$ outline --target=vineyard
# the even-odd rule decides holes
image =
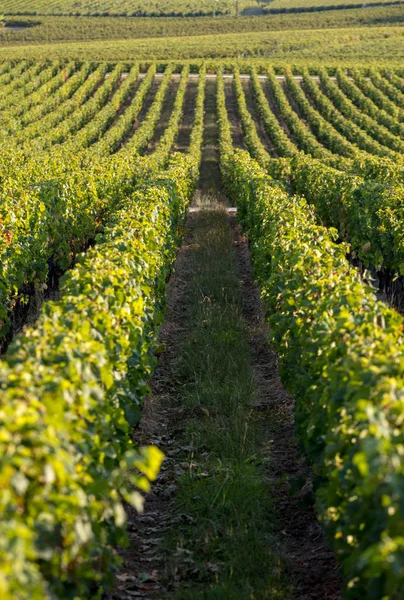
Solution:
[[[276,69],[261,61],[240,66],[235,63],[161,64],[154,63],[5,60],[0,66],[1,141],[0,276],[1,409],[0,414],[0,594],[2,599],[99,598],[112,587],[119,559],[116,550],[126,540],[125,512],[139,511],[159,471],[164,454],[154,444],[138,447],[133,441],[158,355],[165,351],[156,343],[165,312],[167,285],[196,189],[221,188],[249,240],[254,276],[258,282],[283,385],[293,397],[297,437],[311,466],[316,512],[344,576],[344,597],[400,600],[404,583],[404,441],[403,437],[404,365],[403,327],[404,291],[404,72],[399,69]],[[242,326],[235,340],[223,334],[220,344],[236,345],[243,335]],[[271,593],[256,598],[282,598]]]
[[[21,0],[13,3],[8,0],[1,0],[0,5],[0,10],[7,14],[50,15],[86,15],[103,16],[107,15],[122,16],[183,16],[187,15],[198,16],[235,14],[235,3],[231,0],[203,0],[199,3],[194,0],[157,0],[152,4],[143,0],[125,0],[118,2],[114,0],[38,0],[31,1]],[[256,8],[260,6],[259,0],[240,0],[240,9],[251,7]]]
[[[94,16],[150,16],[154,17],[169,16],[187,16],[236,15],[236,2],[232,0],[204,0],[197,2],[193,0],[156,0],[152,3],[141,0],[123,0],[119,2],[112,0],[29,0],[14,0],[0,0],[0,11],[12,15],[71,15]],[[238,0],[238,10],[240,15],[262,15],[268,13],[288,13],[335,9],[342,9],[354,7],[362,8],[362,0]],[[369,6],[379,6],[385,4],[402,4],[402,0],[371,0]]]

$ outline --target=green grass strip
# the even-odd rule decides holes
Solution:
[[[202,210],[194,215],[193,236],[190,247],[187,283],[185,294],[185,330],[175,368],[175,380],[180,382],[173,392],[173,402],[186,407],[187,416],[182,432],[184,447],[193,449],[180,460],[186,460],[189,466],[179,479],[173,512],[187,517],[178,528],[174,517],[166,535],[165,543],[168,550],[168,578],[181,572],[181,589],[168,597],[177,599],[256,598],[286,598],[285,584],[280,579],[277,561],[269,549],[274,520],[266,471],[266,461],[262,449],[264,438],[261,413],[256,408],[260,392],[256,383],[251,358],[248,326],[243,315],[243,302],[237,260],[233,247],[233,236],[225,210],[206,196],[202,201]],[[191,557],[194,568],[186,571],[181,563],[184,556]]]

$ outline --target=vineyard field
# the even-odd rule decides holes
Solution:
[[[0,28],[0,45],[15,46],[21,44],[44,44],[98,40],[190,37],[207,35],[253,33],[302,29],[330,29],[356,27],[379,27],[383,26],[398,27],[404,20],[404,5],[369,7],[365,10],[356,9],[296,14],[245,17],[237,19],[233,17],[206,17],[202,19],[190,18],[161,18],[89,17],[53,17],[45,16],[37,17],[27,16],[23,18],[10,16],[5,18],[5,27]]]
[[[0,10],[6,14],[29,15],[77,15],[104,16],[108,15],[119,16],[184,16],[188,15],[197,16],[235,14],[235,4],[230,0],[205,0],[201,2],[180,0],[180,2],[172,0],[158,0],[151,5],[143,0],[124,0],[119,3],[113,0],[35,0],[28,3],[24,0],[12,3],[7,0],[1,0],[0,5]],[[248,8],[259,8],[261,3],[257,0],[240,0],[240,10],[242,11]]]
[[[200,3],[193,0],[184,1],[158,0],[151,5],[143,0],[124,0],[119,3],[113,0],[30,0],[19,0],[12,2],[8,0],[0,0],[0,12],[9,15],[65,15],[88,16],[150,16],[154,17],[169,16],[185,16],[236,15],[236,3],[232,0],[204,0]],[[271,0],[239,0],[239,15],[262,15],[284,11],[289,12],[363,6],[361,0]],[[369,5],[400,4],[400,0],[372,0]]]
[[[45,60],[90,60],[99,61],[101,56],[104,61],[131,61],[135,56],[137,60],[150,62],[161,61],[164,65],[168,61],[190,62],[198,64],[204,60],[231,59],[247,63],[252,59],[266,63],[269,59],[274,66],[279,65],[283,67],[289,64],[311,67],[314,71],[320,65],[328,67],[336,67],[342,63],[348,67],[366,67],[373,64],[377,66],[383,65],[397,69],[402,65],[404,29],[395,23],[391,26],[326,28],[312,29],[302,34],[299,27],[285,31],[258,31],[235,33],[212,33],[200,35],[161,37],[150,37],[134,39],[116,39],[46,43],[46,38],[40,42],[27,44],[21,43],[5,44],[0,47],[0,58],[4,60],[28,59]]]
[[[167,304],[167,288],[190,215],[204,214],[195,199],[219,186],[231,210],[216,208],[192,223],[194,239],[183,242],[189,255],[197,256],[186,277],[179,272],[175,297],[190,280],[190,305],[179,306],[172,329],[183,335],[180,318],[197,323],[175,367],[180,374],[192,354],[199,357],[212,381],[233,399],[221,412],[211,403],[212,387],[202,390],[197,371],[191,366],[185,382],[169,367],[180,400],[193,392],[204,403],[173,409],[174,419],[197,418],[188,425],[194,441],[203,432],[201,461],[211,459],[219,442],[208,429],[215,418],[232,460],[240,459],[235,485],[251,482],[251,496],[235,495],[240,503],[257,507],[257,521],[266,518],[257,470],[267,463],[256,456],[243,415],[257,428],[265,412],[252,391],[257,378],[249,373],[249,336],[255,336],[256,321],[247,327],[238,270],[233,254],[247,235],[253,268],[277,357],[272,359],[285,387],[283,404],[293,395],[297,437],[312,468],[310,493],[315,504],[314,546],[320,547],[317,516],[340,571],[344,599],[399,600],[404,586],[404,436],[403,432],[404,366],[404,70],[398,67],[333,67],[280,66],[264,61],[154,61],[38,60],[26,59],[0,62],[0,188],[0,342],[3,354],[0,366],[0,595],[3,600],[70,598],[105,598],[115,587],[133,581],[119,570],[118,547],[137,536],[135,519],[128,539],[125,516],[141,511],[145,496],[153,487],[163,459],[156,433],[143,446],[134,439],[157,360],[171,354],[158,341]],[[186,513],[207,490],[206,523],[211,523],[211,510],[231,479],[226,462],[215,459],[212,469],[221,479],[217,491],[202,466],[180,467],[191,478],[176,519],[190,528],[197,519]],[[189,579],[210,587],[225,567],[219,551],[212,564],[204,524],[200,544],[205,580],[189,567],[183,598],[203,598],[188,589]],[[141,595],[154,578],[143,579],[148,544],[136,546]],[[216,217],[227,227],[229,213],[237,213],[236,236],[216,230]],[[230,429],[235,413],[241,424],[235,435],[241,450],[232,448]],[[234,587],[230,568],[228,598],[244,597],[247,588]],[[235,507],[236,521],[226,531],[249,529],[249,518],[241,527]],[[280,597],[267,587],[258,598]],[[266,340],[259,352],[266,358],[269,346]],[[211,280],[211,270],[219,280],[216,290]],[[272,370],[265,385],[275,385]],[[206,284],[212,296],[200,292]]]

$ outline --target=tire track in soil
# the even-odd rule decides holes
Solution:
[[[265,129],[263,121],[257,109],[257,108],[253,91],[251,81],[250,79],[242,79],[241,81],[245,96],[248,109],[254,121],[256,128],[257,132],[262,143],[272,158],[278,157],[278,154],[268,134]]]

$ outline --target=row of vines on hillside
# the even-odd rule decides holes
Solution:
[[[141,126],[135,130],[136,113],[132,115],[133,136],[143,141],[126,143],[120,152],[86,150],[99,135],[114,130],[128,101],[135,98],[140,109],[154,79],[155,67],[139,82],[139,65],[80,65],[65,67],[59,64],[36,67],[32,80],[45,73],[26,95],[18,84],[4,96],[11,112],[19,119],[40,108],[34,93],[41,97],[51,86],[54,102],[40,112],[44,123],[52,113],[61,119],[56,129],[40,128],[41,119],[35,123],[40,153],[15,145],[2,155],[1,256],[1,314],[3,339],[9,331],[11,311],[35,290],[45,286],[51,270],[65,272],[58,301],[46,303],[37,324],[16,337],[1,365],[2,391],[1,397],[2,461],[0,472],[3,492],[0,496],[1,514],[0,589],[2,598],[101,597],[112,581],[117,562],[115,547],[125,541],[125,501],[140,510],[145,492],[159,469],[162,454],[154,447],[136,449],[130,432],[140,417],[140,408],[154,363],[153,348],[164,305],[166,281],[180,238],[187,207],[196,185],[201,153],[205,80],[202,76],[198,87],[189,146],[183,154],[171,152],[180,128],[189,71],[184,69],[169,119],[153,154],[144,158],[138,152],[153,136],[172,74],[169,69]],[[27,112],[19,112],[18,101],[22,97]],[[118,139],[124,138],[125,128],[118,128]],[[28,117],[25,131],[34,131]],[[65,118],[57,113],[66,105]]]
[[[295,398],[298,431],[314,467],[318,512],[346,569],[347,597],[398,600],[403,584],[403,469],[402,465],[403,321],[397,313],[378,301],[346,258],[348,252],[366,264],[393,277],[404,276],[402,80],[398,73],[372,69],[367,72],[319,69],[317,76],[301,68],[299,78],[287,67],[280,77],[271,66],[246,66],[249,88],[244,87],[239,64],[146,64],[121,62],[23,61],[0,64],[1,138],[4,149],[0,158],[0,339],[4,347],[13,336],[13,313],[49,284],[50,275],[63,276],[59,301],[46,303],[35,326],[16,336],[0,366],[1,394],[0,593],[4,599],[59,597],[101,598],[113,578],[116,561],[114,548],[124,540],[124,501],[141,508],[141,491],[147,491],[162,459],[156,448],[136,449],[130,441],[154,363],[153,348],[164,305],[166,285],[190,199],[197,184],[204,128],[206,74],[216,75],[221,170],[228,195],[237,202],[239,218],[250,239],[253,260],[281,363],[282,376]],[[177,153],[191,81],[194,88],[192,124],[184,151]],[[235,150],[230,115],[240,120],[241,150]]]
[[[245,151],[234,150],[222,84],[219,80],[217,102],[220,131],[221,167],[227,191],[237,204],[239,219],[249,236],[253,262],[270,324],[272,338],[279,352],[282,379],[295,398],[298,433],[314,466],[314,482],[319,516],[324,523],[331,542],[344,566],[346,582],[345,598],[399,599],[404,581],[402,566],[404,517],[402,509],[402,493],[404,477],[402,455],[402,398],[404,393],[403,322],[401,315],[375,299],[372,289],[362,283],[359,272],[346,261],[346,244],[335,243],[336,232],[319,224],[317,211],[300,196],[291,196],[284,184],[274,179]],[[322,168],[325,204],[318,207],[319,213],[333,208],[326,201],[330,183],[335,186],[335,195],[341,192],[335,207],[340,206],[343,185],[352,191],[366,184],[331,168],[310,157],[300,159],[297,155],[292,161],[290,172],[292,182],[299,192],[312,176],[312,191],[322,194],[319,173],[311,173]]]

